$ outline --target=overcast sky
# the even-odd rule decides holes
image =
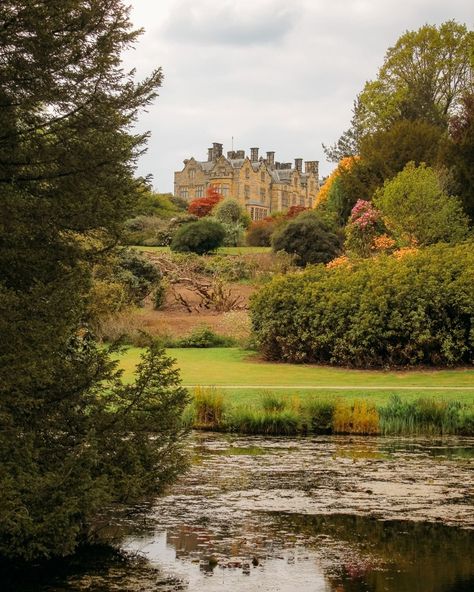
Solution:
[[[182,168],[184,158],[207,159],[207,146],[215,142],[224,143],[224,151],[230,150],[233,136],[235,149],[260,148],[261,153],[272,150],[276,152],[276,160],[289,162],[298,157],[308,160],[320,160],[320,174],[327,175],[334,165],[325,161],[321,143],[332,144],[349,124],[353,101],[367,79],[375,78],[387,48],[393,45],[404,31],[417,29],[425,23],[436,24],[452,19],[472,27],[474,20],[474,4],[472,0],[131,0],[133,24],[146,30],[134,51],[125,56],[126,66],[136,67],[139,77],[161,65],[165,77],[158,99],[140,118],[139,129],[152,132],[147,153],[141,158],[138,171],[140,175],[152,174],[154,188],[162,192],[173,191],[173,172]]]

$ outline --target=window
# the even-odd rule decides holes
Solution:
[[[246,168],[245,173],[245,178],[248,179],[250,178],[250,172],[249,168]]]
[[[249,185],[245,185],[244,188],[244,195],[245,199],[249,199],[250,197],[250,189]]]
[[[304,196],[300,196],[300,201],[299,199],[300,204],[299,205],[301,206],[305,206],[305,200]]]
[[[222,185],[221,192],[221,196],[222,194],[223,198],[227,198],[229,195],[229,186],[227,185]]]
[[[268,215],[268,210],[265,208],[260,207],[256,206],[258,207],[250,207],[250,216],[253,221],[257,221],[262,220]]]
[[[265,173],[263,170],[261,173],[261,182],[264,183],[265,181]]]
[[[195,178],[195,171],[196,173],[195,169],[189,169],[188,174],[190,180],[194,180]]]
[[[298,180],[298,179],[295,175],[294,181],[294,185],[297,186]]]
[[[265,201],[266,193],[265,189],[263,188],[261,188],[260,191],[260,199],[261,201]]]
[[[285,191],[283,191],[282,194],[282,208],[288,208],[289,203],[288,202],[288,193]]]
[[[204,197],[204,186],[202,185],[197,185],[195,191],[195,196],[196,198],[200,198]]]
[[[186,199],[188,199],[188,187],[180,187],[179,194],[180,197]]]

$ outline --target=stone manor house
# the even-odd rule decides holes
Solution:
[[[174,173],[174,195],[190,200],[205,197],[208,186],[213,186],[224,198],[232,197],[244,205],[253,220],[260,220],[274,212],[283,211],[294,205],[312,207],[319,189],[318,161],[306,161],[303,168],[303,159],[296,157],[294,164],[275,162],[275,152],[266,152],[266,158],[259,156],[259,148],[250,148],[250,157],[245,155],[244,150],[230,151],[224,157],[222,144],[215,143],[208,150],[208,157],[206,161],[197,161],[194,157],[184,160],[184,168]]]

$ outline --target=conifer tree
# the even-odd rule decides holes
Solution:
[[[160,489],[183,467],[180,414],[187,396],[169,359],[155,347],[144,358],[135,384],[124,386],[106,351],[99,349],[87,329],[87,304],[92,266],[115,242],[137,188],[133,175],[135,163],[145,146],[146,134],[137,134],[131,129],[140,110],[153,100],[163,77],[159,68],[141,82],[134,82],[134,72],[123,71],[120,52],[134,44],[140,32],[132,29],[128,10],[120,0],[2,0],[0,7],[0,487],[0,557],[29,560],[71,553],[81,541],[90,539],[98,513],[110,504],[127,503]]]

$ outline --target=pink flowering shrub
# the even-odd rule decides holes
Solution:
[[[353,207],[349,221],[346,227],[346,239],[345,246],[347,251],[361,257],[366,257],[370,255],[372,251],[372,245],[375,237],[379,235],[383,232],[383,223],[381,219],[380,212],[369,202],[365,200],[359,199]]]

